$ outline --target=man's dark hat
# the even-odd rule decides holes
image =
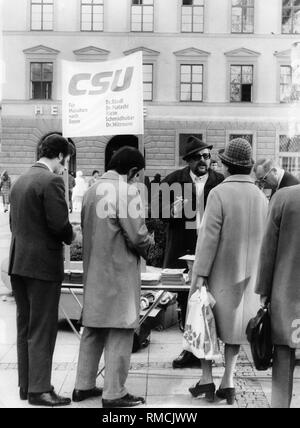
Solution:
[[[183,160],[187,160],[192,154],[204,149],[208,149],[210,150],[214,147],[211,145],[209,145],[205,143],[200,139],[194,136],[190,136],[187,141],[185,147],[185,151],[183,156]]]

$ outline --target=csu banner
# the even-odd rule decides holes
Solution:
[[[144,134],[143,109],[143,83],[142,52],[138,52],[125,57],[111,61],[96,63],[62,61],[63,84],[62,95],[62,106],[63,136],[68,137],[83,137],[108,135]]]

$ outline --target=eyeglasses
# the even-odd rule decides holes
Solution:
[[[258,180],[258,181],[262,183],[266,182],[267,178],[269,175],[273,170],[273,168],[271,168],[263,177]]]
[[[200,161],[203,157],[203,160],[207,160],[211,158],[211,154],[209,153],[206,153],[202,154],[196,154],[191,156],[190,159],[196,161]]]

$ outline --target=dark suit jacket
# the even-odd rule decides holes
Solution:
[[[60,176],[54,174],[44,165],[37,163],[31,167],[29,171],[20,177],[13,186],[11,192],[11,202],[10,223],[12,234],[9,267],[9,275],[16,275],[48,281],[62,281],[64,276],[63,242],[70,244],[72,240],[72,228],[68,218],[68,210],[65,198],[65,188],[63,180]]]
[[[194,254],[197,240],[197,231],[195,228],[191,229],[186,229],[186,223],[196,223],[196,217],[187,219],[183,214],[182,218],[176,219],[172,218],[168,219],[166,246],[164,260],[164,268],[181,268],[186,267],[186,263],[177,259],[186,254]],[[190,168],[188,167],[176,171],[168,175],[162,182],[171,185],[174,183],[179,183],[183,187],[186,182],[192,184],[192,196],[188,203],[190,203],[193,211],[196,211],[196,188],[190,176]],[[207,198],[210,190],[222,182],[224,179],[223,175],[212,170],[209,170],[209,176],[204,188],[204,206],[206,206]],[[171,198],[168,208],[165,205],[164,209],[169,210],[174,198]],[[162,201],[162,205],[164,206],[164,201]]]
[[[278,190],[283,188],[292,186],[300,184],[299,183],[299,181],[295,176],[288,172],[285,172],[282,179]],[[276,190],[273,190],[271,194],[271,199],[273,196],[276,192]]]

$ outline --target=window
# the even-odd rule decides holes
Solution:
[[[152,101],[153,99],[153,64],[143,64],[143,83],[144,97],[144,101]]]
[[[300,136],[295,136],[291,138],[285,135],[279,135],[279,161],[282,168],[291,173],[299,177],[300,171]]]
[[[232,0],[232,33],[254,33],[254,0]]]
[[[198,32],[202,33],[204,30],[204,0],[182,0],[182,6],[181,29],[182,32]]]
[[[31,30],[44,31],[49,31],[53,30],[53,0],[31,0]]]
[[[81,0],[81,31],[103,31],[104,11],[103,0]]]
[[[230,72],[230,102],[252,102],[253,77],[253,66],[249,65],[231,65]]]
[[[185,148],[188,138],[192,136],[196,136],[198,138],[203,141],[204,136],[201,132],[201,134],[194,133],[191,133],[187,134],[179,134],[179,166],[183,166],[186,165],[186,161],[182,159],[185,153]]]
[[[154,10],[154,0],[132,0],[131,19],[131,31],[149,32],[153,32]]]
[[[203,65],[180,65],[180,101],[193,102],[193,101],[202,102],[203,100]]]
[[[300,33],[300,0],[282,0],[282,33],[287,34],[295,33],[296,34]]]
[[[52,97],[53,72],[53,63],[40,63],[36,62],[30,64],[31,86],[31,99],[37,99],[50,100]]]
[[[297,102],[300,101],[300,82],[295,81],[292,70],[292,66],[285,65],[280,67],[280,102],[285,103]]]

